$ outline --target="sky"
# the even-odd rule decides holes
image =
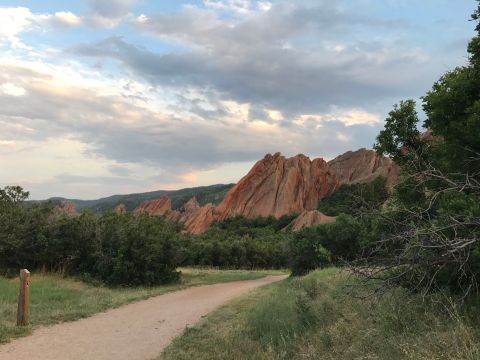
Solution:
[[[19,185],[30,191],[32,200],[56,196],[89,199],[118,194],[236,182],[265,154],[279,152],[289,157],[301,153],[314,158],[331,159],[344,152],[364,147],[371,148],[390,110],[402,99],[419,99],[444,72],[465,64],[467,60],[466,46],[473,35],[474,23],[468,20],[477,3],[472,0],[304,0],[300,1],[210,0],[183,1],[163,0],[48,0],[38,1],[0,0],[0,186]]]

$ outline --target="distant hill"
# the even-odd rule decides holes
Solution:
[[[106,212],[114,209],[118,204],[123,203],[129,212],[135,209],[141,202],[158,198],[167,195],[171,198],[173,209],[178,209],[191,198],[195,196],[200,205],[202,206],[208,203],[219,204],[223,199],[225,195],[235,184],[217,184],[215,185],[196,187],[177,190],[161,190],[150,192],[122,195],[115,195],[94,200],[87,200],[69,199],[58,197],[51,198],[45,201],[49,200],[54,202],[69,201],[75,204],[77,211],[88,209],[98,213]]]

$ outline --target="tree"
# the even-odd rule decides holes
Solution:
[[[21,203],[26,200],[29,196],[29,192],[28,191],[24,191],[22,187],[18,186],[7,186],[2,189],[0,189],[0,203],[18,204]]]
[[[394,107],[386,120],[385,129],[379,134],[375,148],[378,153],[392,157],[401,167],[401,177],[388,208],[379,213],[389,231],[376,243],[375,251],[369,259],[369,264],[374,264],[389,281],[409,278],[416,287],[426,287],[446,285],[466,291],[477,287],[477,278],[480,274],[480,23],[477,24],[475,36],[468,45],[469,59],[467,64],[443,75],[423,98],[423,108],[427,117],[422,126],[430,131],[428,136],[421,136],[417,129],[419,121],[413,100],[405,101]],[[480,5],[472,17],[475,21],[480,20]],[[373,274],[369,268],[368,275]]]

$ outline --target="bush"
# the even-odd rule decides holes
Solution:
[[[96,231],[95,248],[92,258],[87,264],[92,267],[91,274],[109,284],[118,285],[152,285],[170,282],[178,280],[180,274],[175,270],[180,261],[179,254],[179,234],[177,226],[159,217],[144,216],[120,215],[111,213],[101,217],[98,222]]]
[[[378,209],[383,205],[388,198],[389,194],[386,185],[386,178],[382,177],[378,177],[371,182],[355,184],[348,185],[344,184],[339,189],[319,203],[318,210],[327,215],[332,216],[337,216],[341,214],[358,215]]]
[[[293,276],[298,276],[303,275],[314,269],[324,267],[331,264],[331,253],[321,245],[321,236],[319,233],[323,232],[324,228],[320,227],[315,228],[307,228],[295,234],[289,244],[290,268]]]
[[[177,224],[171,223],[160,217],[121,215],[110,213],[100,216],[87,212],[77,216],[61,215],[52,204],[37,204],[27,207],[22,205],[22,189],[10,187],[0,191],[0,271],[5,274],[17,274],[19,268],[27,268],[31,270],[58,271],[63,273],[97,279],[112,285],[154,285],[178,280],[179,274],[175,269],[182,259],[180,249],[181,227]]]
[[[290,222],[292,217],[284,217],[277,219],[272,217],[266,218],[247,219],[243,217],[234,217],[214,224],[204,233],[199,235],[187,236],[183,239],[183,251],[185,255],[183,265],[200,265],[237,268],[279,268],[287,266],[287,243],[291,235],[281,230]]]

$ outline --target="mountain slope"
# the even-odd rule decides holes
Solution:
[[[47,199],[55,202],[68,201],[72,203],[76,206],[77,211],[88,209],[98,213],[101,213],[113,210],[118,204],[125,204],[127,211],[132,211],[144,201],[161,198],[166,195],[172,200],[172,209],[178,209],[190,199],[195,196],[201,206],[209,203],[218,204],[221,202],[227,192],[232,188],[234,184],[217,184],[215,185],[188,188],[177,190],[161,190],[150,192],[129,194],[125,195],[115,195],[94,200],[89,200],[67,199],[58,197]]]

